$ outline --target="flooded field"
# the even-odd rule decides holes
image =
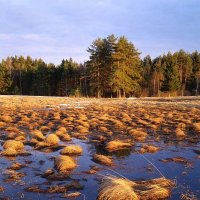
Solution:
[[[152,98],[130,99],[82,99],[41,97],[0,96],[0,138],[1,142],[0,151],[0,199],[80,199],[97,200],[118,199],[134,199],[168,199],[175,200],[179,199],[192,200],[200,199],[200,98],[196,97],[184,98]],[[131,197],[125,196],[130,193]]]

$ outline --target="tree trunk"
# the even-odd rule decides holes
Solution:
[[[195,93],[196,97],[198,95],[199,83],[199,77],[197,75],[196,80],[196,93],[195,91],[196,95]]]

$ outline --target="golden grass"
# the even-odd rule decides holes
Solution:
[[[171,189],[174,185],[175,184],[171,181],[165,178],[159,178],[146,181],[131,181],[127,179],[123,178],[114,177],[108,176],[102,180],[98,195],[97,200],[146,200],[158,200],[165,199],[169,198],[171,190]]]
[[[150,153],[154,153],[158,151],[159,149],[160,148],[152,145],[143,145],[141,149],[140,148],[140,153],[146,153],[146,152]]]
[[[6,156],[15,156],[19,153],[18,152],[16,149],[9,147],[11,148],[8,148],[1,152],[1,155]]]
[[[66,134],[67,132],[66,128],[64,127],[58,127],[60,128],[56,131],[62,132],[60,133]]]
[[[8,115],[3,115],[5,116],[0,116],[0,121],[4,121],[2,122],[8,123],[12,122],[12,118]]]
[[[133,145],[129,142],[125,142],[118,140],[115,140],[108,142],[105,147],[105,149],[109,152],[115,151],[123,149],[129,148]]]
[[[6,149],[10,149],[11,148],[17,150],[17,151],[20,150],[24,149],[24,144],[20,141],[10,140],[6,140],[3,145],[3,148]]]
[[[16,139],[14,140],[24,142],[26,141],[26,137],[22,135],[20,135],[14,138]]]
[[[61,132],[63,131],[58,130],[58,132],[57,130],[55,134],[63,141],[71,141],[71,136],[67,133]]]
[[[50,128],[46,126],[41,126],[39,130],[42,132],[46,132],[50,131]]]
[[[175,133],[176,137],[178,138],[182,138],[186,137],[186,135],[183,130],[179,129],[181,128],[176,128]]]
[[[64,147],[62,151],[60,153],[63,155],[78,155],[82,154],[83,150],[81,146],[75,145],[71,145]]]
[[[105,165],[109,166],[113,165],[113,162],[111,157],[109,156],[102,155],[98,154],[94,154],[93,159],[95,162]]]
[[[54,162],[54,166],[56,169],[56,170],[60,172],[65,171],[69,171],[74,169],[78,166],[77,165],[73,158],[72,158],[68,156],[59,156],[55,158]]]
[[[76,127],[77,131],[82,134],[87,134],[89,132],[88,128],[80,125]]]
[[[45,138],[45,142],[50,145],[57,145],[59,142],[60,141],[58,136],[54,134],[50,134]]]
[[[137,195],[133,190],[132,188],[135,184],[134,182],[130,181],[127,179],[117,178],[108,176],[104,179],[103,180],[100,187],[98,195],[97,200],[139,200],[138,196]]]
[[[41,149],[49,146],[49,144],[43,141],[38,141],[40,142],[35,143],[35,148],[37,149]]]
[[[132,129],[128,131],[129,134],[133,136],[133,138],[137,141],[145,141],[148,135],[148,134],[141,129]]]
[[[200,133],[200,122],[196,123],[194,123],[193,126],[194,130],[198,133]]]
[[[41,131],[37,130],[34,130],[30,132],[30,134],[32,137],[33,138],[34,138],[41,141],[45,139],[45,136],[43,135]]]
[[[6,128],[5,131],[10,132],[20,133],[20,130],[18,128],[11,126],[10,126]]]
[[[6,125],[6,123],[4,122],[0,122],[0,128],[4,128]]]

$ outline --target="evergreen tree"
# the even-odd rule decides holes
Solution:
[[[169,95],[171,92],[175,92],[180,89],[181,85],[180,81],[179,76],[177,65],[177,61],[176,57],[175,57],[169,52],[166,57],[165,55],[163,59],[164,63],[163,62],[164,73],[164,78],[162,86],[162,91],[169,91]]]
[[[141,65],[138,51],[135,49],[134,45],[130,42],[124,37],[120,37],[117,42],[115,51],[113,54],[113,60],[114,72],[112,76],[113,91],[116,92],[118,97],[121,97],[122,94],[124,98],[127,95],[134,95],[136,91],[137,92],[140,87],[139,82],[141,79]]]

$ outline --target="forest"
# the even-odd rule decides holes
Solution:
[[[141,52],[135,47],[133,43],[123,36],[118,37],[111,35],[105,38],[99,38],[95,39],[87,50],[90,56],[88,61],[84,63],[79,63],[71,58],[67,59],[63,59],[59,65],[51,63],[46,63],[40,58],[35,60],[29,56],[13,56],[2,59],[0,66],[0,94],[19,95],[59,96],[82,97],[107,97],[111,98],[122,97],[134,97],[149,96],[153,97],[174,96],[181,96],[200,95],[200,89],[199,85],[200,79],[200,53],[196,51],[189,53],[182,49],[173,53],[169,52],[152,59],[149,55],[141,59]]]

